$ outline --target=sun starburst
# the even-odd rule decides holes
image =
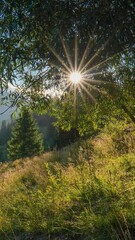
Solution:
[[[60,69],[59,66],[55,65],[55,66],[58,70],[60,77],[60,88],[62,89],[63,93],[67,91],[73,91],[74,93],[74,98],[76,99],[77,94],[81,94],[80,95],[82,99],[85,92],[90,97],[92,101],[95,101],[94,93],[95,91],[99,92],[103,92],[102,91],[100,87],[100,84],[106,83],[106,81],[100,79],[100,76],[97,80],[97,76],[100,75],[102,71],[99,71],[104,64],[109,60],[108,58],[99,62],[95,63],[97,59],[97,58],[102,51],[103,50],[103,46],[99,49],[89,58],[89,53],[90,49],[91,39],[89,40],[87,45],[81,58],[82,59],[78,58],[79,53],[78,42],[78,38],[76,34],[75,38],[74,53],[74,62],[70,57],[71,55],[69,51],[69,47],[67,45],[65,40],[60,36],[61,41],[64,53],[65,53],[66,61],[62,58],[61,57],[52,47],[48,46],[49,49],[54,55],[57,59],[61,65]],[[105,42],[104,46],[107,44]],[[95,78],[96,75],[96,80]]]
[[[69,77],[70,81],[74,83],[74,84],[78,84],[81,80],[82,77],[80,72],[76,71],[73,72],[72,71]]]

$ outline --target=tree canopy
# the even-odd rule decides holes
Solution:
[[[134,21],[135,23],[135,4],[133,0],[94,0],[90,1],[74,0],[61,1],[57,0],[38,0],[40,1],[32,0],[21,1],[17,0],[1,0],[1,13],[0,17],[1,29],[0,57],[1,67],[1,90],[8,81],[14,84],[20,81],[21,89],[10,96],[12,104],[22,105],[24,103],[33,104],[34,108],[43,109],[49,104],[48,90],[45,94],[45,91],[54,87],[64,88],[63,77],[62,73],[66,70],[71,68],[70,63],[70,59],[73,64],[73,69],[75,69],[74,61],[76,48],[78,53],[76,57],[78,65],[83,58],[83,61],[86,71],[91,68],[94,80],[102,80],[102,87],[97,81],[96,85],[98,89],[107,90],[109,96],[117,102],[122,102],[118,107],[122,106],[131,118],[132,109],[127,109],[125,102],[129,93],[134,91],[134,73],[133,75],[135,46],[134,44],[135,34]],[[99,93],[95,91],[93,94],[98,99]],[[112,84],[111,86],[104,83],[104,80]],[[91,85],[87,91],[91,92]],[[74,46],[77,41],[78,45]],[[97,72],[101,73],[97,76]]]
[[[66,40],[71,50],[73,46],[75,33],[79,34],[79,39],[81,46],[81,51],[83,52],[90,37],[91,38],[96,40],[95,52],[101,45],[104,49],[104,55],[110,55],[119,52],[128,46],[131,47],[134,45],[134,33],[135,35],[134,22],[135,18],[134,13],[135,10],[134,1],[130,0],[124,0],[116,1],[118,0],[104,1],[100,0],[86,1],[71,0],[63,1],[59,1],[55,0],[47,1],[42,0],[38,1],[34,0],[26,1],[10,0],[4,1],[1,1],[1,57],[2,71],[1,73],[3,78],[7,78],[8,81],[14,82],[16,76],[12,74],[18,71],[23,73],[25,67],[31,66],[33,70],[37,70],[38,72],[47,66],[49,66],[49,70],[53,71],[53,68],[50,62],[54,62],[54,56],[49,48],[52,47],[58,51],[63,56],[63,50],[61,45],[60,36],[62,36]],[[45,76],[49,79],[49,73]],[[51,73],[50,78],[53,78]],[[90,53],[88,57],[90,59]]]

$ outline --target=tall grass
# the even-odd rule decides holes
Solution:
[[[116,149],[115,144],[119,135],[119,128],[114,127],[116,129],[112,136],[105,130],[95,139],[81,142],[66,148],[59,152],[54,152],[45,154],[41,157],[36,157],[32,159],[18,160],[2,165],[0,169],[1,176],[0,177],[0,239],[19,239],[15,236],[20,236],[20,238],[26,234],[26,239],[30,239],[30,236],[36,236],[44,233],[44,239],[56,239],[105,240],[132,240],[135,229],[135,161],[134,146],[130,146],[124,153]],[[111,152],[108,140],[109,136],[114,144],[111,144]]]

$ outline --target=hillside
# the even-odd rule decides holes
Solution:
[[[45,154],[40,157],[29,158],[1,164],[0,171],[0,239],[5,240],[9,239],[24,240],[51,240],[64,240],[68,239],[89,240],[108,240],[112,239],[127,240],[135,240],[135,143],[135,136],[134,125],[116,122],[107,126],[96,138],[78,142],[59,151],[50,152]]]

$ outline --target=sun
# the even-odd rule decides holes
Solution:
[[[78,96],[79,94],[84,102],[85,98],[85,95],[83,94],[87,94],[94,103],[96,100],[94,95],[98,95],[94,92],[104,93],[101,88],[100,85],[104,83],[105,85],[107,81],[101,80],[101,76],[103,73],[102,67],[104,66],[109,59],[109,58],[104,59],[106,60],[99,61],[100,52],[101,53],[103,49],[102,45],[98,50],[93,53],[93,56],[89,57],[89,54],[91,50],[92,49],[91,44],[93,40],[92,38],[89,38],[88,42],[84,51],[81,56],[78,57],[79,52],[78,41],[78,37],[79,36],[75,35],[75,44],[73,48],[73,54],[70,53],[69,48],[67,44],[65,39],[60,35],[60,37],[63,49],[63,55],[65,52],[65,56],[66,60],[65,60],[56,52],[54,48],[48,45],[47,46],[48,48],[53,54],[61,65],[61,67],[58,65],[51,63],[51,65],[57,69],[58,73],[57,74],[60,80],[58,86],[58,91],[60,88],[60,92],[64,93],[68,91],[74,93],[74,102],[76,103],[77,94]],[[72,60],[72,56],[74,54],[73,58]]]
[[[81,81],[82,77],[80,72],[76,71],[73,72],[72,71],[69,77],[70,81],[74,84],[77,84]]]

